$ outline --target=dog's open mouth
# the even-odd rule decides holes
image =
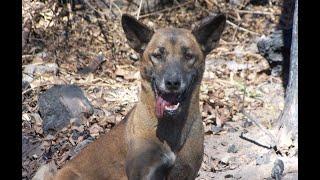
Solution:
[[[182,102],[181,100],[184,93],[165,93],[161,92],[156,88],[154,89],[155,93],[156,103],[155,107],[156,111],[156,114],[158,118],[162,118],[164,115],[168,115],[171,116],[177,114],[177,112],[178,112]]]
[[[174,94],[163,94],[161,95],[156,95],[156,114],[158,118],[162,118],[164,115],[166,113],[170,115],[175,114],[178,109],[180,105],[180,102],[178,102],[178,95]]]

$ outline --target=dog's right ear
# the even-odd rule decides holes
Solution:
[[[142,53],[150,40],[154,32],[154,31],[142,23],[137,20],[133,17],[127,14],[123,14],[122,17],[121,23],[130,47],[134,49],[136,52],[141,53]]]

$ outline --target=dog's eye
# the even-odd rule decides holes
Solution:
[[[190,53],[186,53],[185,55],[185,59],[189,61],[189,60],[193,60],[194,59],[194,55]]]
[[[162,54],[158,53],[153,53],[151,54],[150,55],[150,59],[153,64],[157,64],[161,62],[162,58]]]
[[[152,56],[153,57],[159,60],[160,58],[161,60],[162,56],[160,53],[153,53]]]

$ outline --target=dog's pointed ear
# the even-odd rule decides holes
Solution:
[[[126,37],[128,41],[129,46],[135,50],[136,52],[141,53],[143,52],[146,46],[150,40],[154,32],[154,31],[142,23],[137,20],[133,17],[127,14],[123,14],[122,17],[121,21],[123,29],[125,33]]]
[[[210,16],[201,21],[199,25],[195,26],[192,31],[193,34],[196,38],[201,48],[205,55],[207,55],[210,51],[216,47],[219,41],[226,24],[226,16],[223,14],[219,14],[215,16]]]

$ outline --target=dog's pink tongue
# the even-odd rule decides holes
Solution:
[[[165,100],[160,96],[158,96],[156,100],[156,114],[158,118],[162,118],[164,113],[165,106],[170,105],[170,103]]]

